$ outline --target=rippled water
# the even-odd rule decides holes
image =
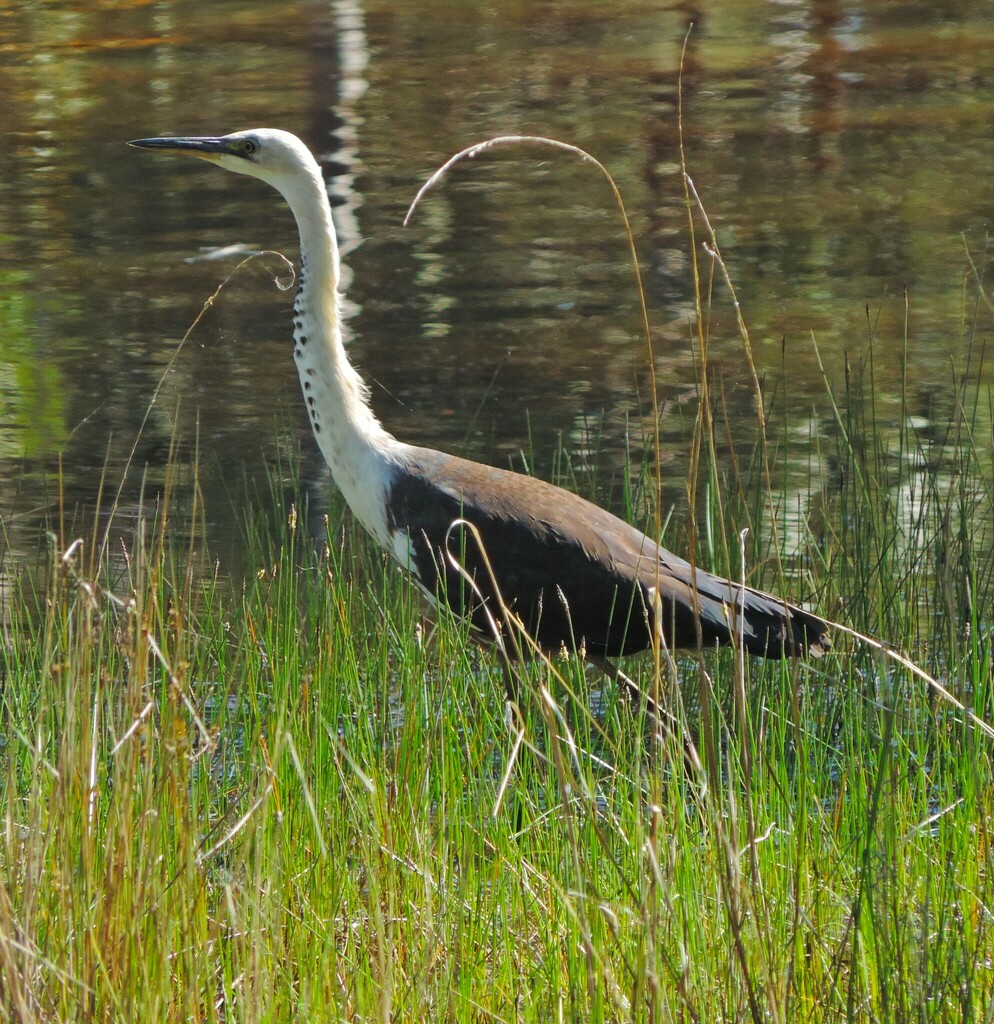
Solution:
[[[304,481],[322,505],[331,489],[307,429],[289,353],[291,295],[275,285],[276,262],[239,272],[172,362],[178,343],[207,299],[246,253],[263,247],[296,256],[293,222],[279,197],[262,185],[202,166],[127,150],[124,140],[158,133],[213,134],[263,124],[293,130],[314,148],[326,166],[348,269],[351,346],[384,424],[403,438],[505,465],[524,449],[537,472],[549,476],[559,436],[577,461],[595,466],[602,501],[619,499],[618,468],[650,411],[646,351],[626,245],[608,188],[591,166],[552,152],[506,150],[459,167],[403,229],[403,213],[421,183],[451,152],[506,131],[550,135],[587,148],[613,171],[629,208],[644,273],[654,337],[667,502],[681,508],[696,390],[691,255],[678,148],[678,67],[686,39],[683,118],[688,167],[716,230],[750,328],[757,362],[786,452],[780,468],[802,501],[810,482],[810,440],[833,430],[812,338],[835,385],[873,339],[878,397],[897,417],[903,391],[924,430],[965,363],[965,323],[971,314],[969,254],[982,266],[986,232],[994,215],[994,10],[988,2],[731,2],[713,5],[557,0],[528,4],[385,0],[294,3],[181,1],[62,7],[29,1],[0,11],[3,154],[0,158],[0,503],[6,559],[30,558],[57,508],[78,509],[81,532],[104,494],[121,489],[125,517],[162,485],[171,448],[189,465],[198,452],[208,543],[238,573],[239,512],[289,436],[302,440]],[[731,436],[754,437],[753,391],[729,295],[718,280],[709,325],[713,377],[723,386]],[[990,330],[990,314],[981,308],[980,341]]]

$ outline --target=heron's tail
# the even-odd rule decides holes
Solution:
[[[739,643],[751,654],[771,658],[798,657],[820,657],[831,648],[830,624],[818,616],[770,594],[740,585],[683,564],[668,566],[670,587],[663,597],[663,630],[667,640],[675,647],[724,646]]]
[[[829,624],[819,616],[763,592],[739,588],[730,607],[731,627],[741,635],[745,648],[754,655],[772,658],[797,657],[819,657],[827,653],[832,644]]]

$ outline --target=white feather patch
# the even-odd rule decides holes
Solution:
[[[391,532],[390,539],[390,552],[402,567],[412,573],[417,580],[418,575],[415,557],[415,551],[408,532],[404,530],[396,530]]]

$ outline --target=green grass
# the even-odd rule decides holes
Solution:
[[[809,664],[740,663],[733,652],[663,663],[654,681],[651,656],[628,664],[646,687],[661,686],[676,721],[664,738],[602,682],[566,661],[522,671],[521,730],[506,725],[499,666],[449,620],[430,635],[411,587],[348,527],[333,526],[323,551],[304,536],[303,518],[274,498],[272,511],[245,531],[258,571],[242,591],[219,585],[162,512],[148,515],[122,550],[95,557],[61,537],[48,580],[10,593],[3,684],[0,1013],[9,1020],[697,1020],[988,1020],[994,989],[990,739],[903,667],[843,637],[836,654]],[[992,721],[990,421],[981,403],[954,403],[948,442],[907,459],[915,440],[900,422],[891,431],[874,422],[873,387],[857,388],[832,397],[839,415],[830,458],[844,482],[819,496],[820,519],[789,563],[809,570],[765,581],[795,593],[813,585],[820,609],[899,645],[982,718]],[[769,502],[741,452],[708,468],[730,521],[761,521]],[[920,490],[911,516],[894,503],[913,483]]]

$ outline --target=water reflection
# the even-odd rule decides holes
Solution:
[[[664,501],[681,512],[696,394],[690,245],[677,150],[677,69],[686,43],[683,113],[689,164],[716,228],[746,313],[780,456],[788,545],[803,539],[808,489],[832,478],[832,465],[813,466],[811,443],[836,431],[810,334],[814,332],[832,381],[873,341],[881,409],[900,417],[900,391],[950,395],[965,358],[963,233],[979,261],[994,205],[989,169],[994,163],[994,30],[989,4],[965,0],[931,3],[759,2],[703,6],[555,0],[529,6],[444,2],[227,3],[223,16],[191,0],[101,9],[23,3],[0,22],[6,151],[0,169],[0,511],[7,546],[29,558],[60,505],[77,510],[80,532],[91,531],[102,481],[131,507],[164,481],[170,453],[181,462],[179,493],[201,491],[210,545],[237,574],[246,483],[301,441],[306,485],[322,508],[331,491],[307,432],[289,357],[289,302],[270,265],[253,264],[234,278],[170,366],[179,339],[245,251],[274,248],[295,256],[293,220],[268,189],[186,165],[141,160],[123,148],[124,139],[162,132],[207,133],[272,123],[300,133],[324,159],[348,265],[352,353],[373,387],[378,414],[399,436],[505,465],[524,450],[535,472],[552,476],[560,437],[572,452],[576,486],[616,505],[622,497],[621,466],[648,433],[649,381],[628,255],[608,191],[593,170],[551,153],[501,153],[459,169],[402,230],[401,217],[421,180],[453,150],[502,131],[547,133],[586,146],[614,171],[630,208],[649,288],[664,447]],[[712,378],[721,383],[727,459],[754,436],[753,394],[731,303],[716,283],[708,318]]]

